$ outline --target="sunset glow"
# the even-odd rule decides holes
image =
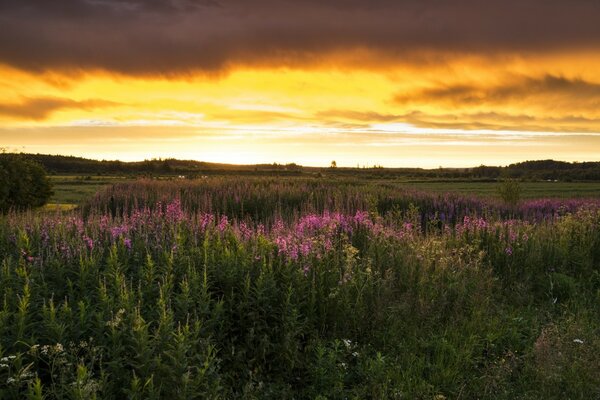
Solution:
[[[379,26],[396,11],[401,21],[417,11],[412,4],[402,9],[383,1],[381,7],[363,8],[353,3],[325,6],[309,2],[284,18],[288,25],[260,24],[261,18],[284,11],[264,0],[253,10],[236,1],[209,8],[208,1],[188,12],[175,6],[159,12],[132,0],[123,10],[111,2],[82,2],[82,10],[93,23],[114,22],[130,14],[138,17],[131,26],[114,25],[123,36],[111,38],[84,29],[79,38],[64,38],[65,32],[85,27],[65,10],[49,10],[39,1],[37,13],[9,1],[0,8],[0,20],[4,20],[0,42],[0,146],[11,150],[79,155],[94,158],[137,160],[156,157],[171,157],[233,163],[297,162],[306,165],[327,165],[335,158],[340,166],[372,165],[437,167],[508,163],[528,159],[552,158],[569,161],[600,160],[600,61],[598,28],[583,18],[576,27],[563,23],[564,34],[573,36],[576,45],[565,45],[560,37],[540,32],[553,26],[560,11],[558,3],[547,6],[547,18],[540,17],[540,31],[529,31],[524,19],[513,21],[513,31],[524,35],[520,40],[492,25],[472,26],[465,31],[454,21],[445,28],[455,35],[448,43],[437,43],[445,37],[428,25],[404,32],[401,28]],[[366,21],[349,32],[347,26],[322,22],[318,11]],[[196,28],[192,19],[201,20],[205,12],[231,25]],[[36,37],[26,27],[47,12],[40,30],[49,36]],[[449,11],[442,1],[428,17],[441,22]],[[178,27],[171,31],[159,31],[141,23],[150,20]],[[599,7],[581,0],[575,12],[585,15]],[[20,40],[28,41],[32,54],[26,54],[12,45]],[[274,39],[258,39],[267,32],[289,35],[279,42]],[[175,43],[161,52],[162,42],[152,46],[151,37]],[[483,44],[468,36],[484,32],[491,37]],[[18,25],[13,18],[32,12],[29,20]],[[221,38],[223,47],[205,43],[208,37]],[[372,36],[387,35],[387,42],[377,46]],[[145,35],[147,48],[135,47],[140,34]],[[483,23],[493,17],[481,11]],[[321,31],[325,43],[315,44]],[[182,34],[199,35],[197,42]],[[129,41],[131,54],[122,51]],[[508,4],[505,11],[519,6]]]

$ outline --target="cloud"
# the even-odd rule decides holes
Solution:
[[[459,84],[455,85],[434,87],[417,91],[397,94],[392,101],[400,105],[423,104],[434,104],[470,107],[480,105],[500,105],[527,101],[533,98],[541,99],[540,105],[546,104],[553,108],[558,102],[569,110],[578,109],[588,111],[597,111],[600,107],[600,84],[576,78],[572,79],[548,74],[540,78],[514,78],[509,81],[495,85]]]
[[[12,119],[40,120],[44,120],[53,113],[60,110],[71,109],[76,109],[88,111],[100,108],[112,107],[120,105],[119,103],[97,99],[91,99],[79,101],[64,98],[52,97],[38,97],[36,98],[23,98],[20,102],[12,103],[0,103],[0,115]]]
[[[382,114],[375,112],[362,112],[350,110],[339,110],[333,109],[317,113],[315,116],[332,122],[343,121],[353,121],[355,129],[365,129],[374,124],[396,123],[409,124],[416,127],[435,130],[502,131],[548,132],[575,133],[600,133],[600,118],[589,118],[573,115],[569,115],[557,117],[528,115],[524,114],[511,114],[495,112],[475,112],[434,114],[421,111],[415,111],[399,114]],[[349,129],[351,125],[346,125]]]
[[[484,2],[473,0],[374,0],[368,2],[357,0],[112,0],[0,0],[0,63],[31,71],[100,69],[129,74],[181,74],[193,71],[219,71],[238,64],[259,65],[292,65],[317,63],[335,54],[366,48],[386,59],[404,61],[420,55],[495,54],[499,52],[522,53],[580,49],[597,49],[600,44],[599,2],[590,0],[492,0]]]

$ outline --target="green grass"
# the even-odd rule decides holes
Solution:
[[[135,179],[135,177],[119,176],[93,176],[89,178],[73,175],[58,175],[50,177],[53,185],[54,194],[50,200],[49,204],[71,204],[78,205],[88,200],[98,191],[110,185]],[[522,198],[529,199],[545,197],[560,198],[600,198],[600,182],[521,182],[522,192]],[[498,182],[455,182],[447,181],[443,182],[433,181],[410,182],[400,181],[381,181],[381,184],[413,188],[419,190],[438,192],[454,192],[477,196],[498,198]],[[356,180],[356,182],[369,182],[366,180]],[[371,182],[377,183],[377,179]],[[163,177],[164,180],[170,177]]]
[[[546,197],[561,198],[596,198],[600,197],[600,182],[578,182],[574,183],[570,182],[521,182],[522,192],[522,198],[530,199]],[[406,182],[401,185],[421,190],[441,192],[455,192],[466,194],[488,197],[498,197],[498,182]]]
[[[50,177],[54,194],[49,201],[50,205],[62,204],[69,205],[78,205],[91,198],[97,192],[103,188],[113,184],[131,179],[127,177],[113,176],[102,176],[100,177],[92,176],[88,178],[84,176],[64,175],[55,175]]]

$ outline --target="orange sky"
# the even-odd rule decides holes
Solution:
[[[233,163],[295,162],[306,165],[328,165],[334,158],[340,166],[370,165],[435,167],[444,166],[503,165],[522,160],[551,158],[570,161],[600,160],[600,51],[582,39],[581,46],[558,46],[548,49],[498,47],[498,51],[437,49],[429,45],[403,51],[346,44],[324,49],[302,49],[299,56],[274,51],[259,58],[234,55],[214,69],[201,64],[178,68],[175,53],[172,71],[167,62],[145,72],[144,64],[104,65],[102,59],[95,65],[80,65],[95,55],[72,61],[68,46],[61,64],[49,56],[30,65],[16,56],[7,43],[0,40],[0,147],[18,151],[76,155],[94,158],[133,160],[158,157],[171,157]],[[111,50],[98,50],[102,56]],[[150,60],[161,56],[158,51]]]

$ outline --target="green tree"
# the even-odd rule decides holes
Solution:
[[[522,190],[520,183],[516,180],[512,179],[508,179],[501,182],[498,188],[498,192],[502,200],[508,205],[514,207],[518,204],[521,198]]]
[[[11,209],[24,209],[43,206],[52,195],[51,184],[42,166],[17,154],[0,154],[0,212],[6,212]]]

